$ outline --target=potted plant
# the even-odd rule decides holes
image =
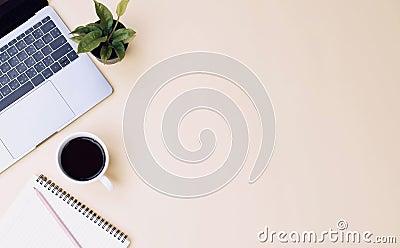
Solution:
[[[91,52],[97,59],[105,64],[112,64],[121,61],[124,57],[128,44],[135,36],[136,32],[132,28],[127,28],[119,21],[121,16],[125,13],[129,0],[122,0],[118,3],[116,11],[117,19],[113,19],[113,16],[109,9],[104,5],[94,0],[96,13],[99,18],[97,22],[87,24],[86,26],[80,26],[70,33],[73,35],[71,39],[78,44],[77,53],[84,53]]]

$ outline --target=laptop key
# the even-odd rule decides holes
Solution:
[[[31,90],[33,89],[33,85],[31,83],[27,83],[23,85],[6,97],[0,101],[0,111],[1,111],[19,99]]]
[[[33,54],[37,51],[35,47],[33,45],[29,45],[31,46],[28,46],[25,50],[28,55],[32,55]]]
[[[13,44],[17,43],[17,39],[15,39],[11,40],[8,44],[10,46],[15,45]]]
[[[33,53],[33,57],[35,60],[37,62],[43,59],[44,58],[43,54],[39,51],[37,51],[34,55]]]
[[[25,72],[28,77],[28,78],[32,78],[37,75],[37,74],[36,70],[32,67],[30,68]]]
[[[17,55],[18,59],[21,61],[25,60],[28,56],[26,52],[24,51],[22,51],[18,54]]]
[[[42,73],[43,76],[47,79],[54,74],[53,73],[49,68],[46,68]]]
[[[42,37],[42,40],[45,41],[43,42],[47,44],[53,40],[53,37],[48,33]]]
[[[4,52],[8,47],[7,43],[5,46],[4,44],[4,46],[0,48],[0,52]]]
[[[11,68],[9,64],[7,63],[9,62],[6,62],[0,65],[0,70],[4,73],[8,72]]]
[[[36,63],[34,59],[31,57],[27,58],[24,62],[24,63],[28,68],[32,66]]]
[[[44,18],[44,20],[43,18],[41,22],[44,23],[46,23],[49,19],[50,21],[50,17],[48,16]]]
[[[1,92],[3,96],[6,96],[11,93],[11,90],[8,85],[5,86],[0,89],[0,93]]]
[[[62,67],[58,64],[60,63],[56,62],[55,63],[50,66],[50,67],[53,72],[54,73],[55,73],[62,69]]]
[[[5,53],[0,54],[0,60],[1,62],[5,62],[6,60],[10,58],[11,57],[7,54],[9,53],[3,52]]]
[[[70,44],[68,43],[65,44],[61,47],[51,54],[52,57],[55,61],[59,59],[66,54],[72,50],[73,50]]]
[[[33,43],[36,49],[38,50],[42,48],[42,46],[43,48],[45,44],[44,43],[42,40],[38,40]]]
[[[23,50],[26,46],[25,42],[22,40],[20,41],[15,45],[19,51]]]
[[[35,29],[41,26],[42,24],[43,23],[39,22],[37,23],[32,27]]]
[[[52,58],[49,56],[50,57],[45,57],[43,60],[43,62],[46,66],[47,68],[49,66],[54,62]]]
[[[34,29],[32,27],[30,28],[26,31],[25,32],[26,35],[30,34]]]
[[[33,34],[30,34],[28,35],[23,39],[26,44],[28,45],[34,42],[35,40],[35,38],[31,35]]]
[[[18,76],[18,73],[16,69],[14,68],[10,70],[7,74],[11,80]]]
[[[68,53],[67,56],[68,58],[71,62],[77,58],[78,58],[78,56],[75,51],[72,51]]]
[[[18,80],[20,84],[22,84],[26,83],[29,79],[25,74],[21,74],[21,75],[17,77],[17,81]]]
[[[65,43],[67,42],[64,36],[59,36],[59,37],[50,43],[50,47],[54,50],[55,50]]]
[[[31,82],[36,86],[37,86],[42,83],[45,79],[44,78],[41,74],[38,74],[37,76],[31,79]]]
[[[47,45],[41,49],[41,51],[45,57],[46,56],[49,55],[52,51],[52,49]]]
[[[25,37],[25,33],[20,34],[18,37],[17,35],[17,40],[20,40]]]
[[[18,63],[19,65],[20,60],[19,62],[19,59],[15,56],[10,59],[8,61],[11,66],[11,67],[15,67]]]
[[[16,80],[11,81],[8,85],[9,85],[9,86],[12,90],[16,90],[20,85],[18,81]]]
[[[9,77],[5,74],[1,76],[0,79],[0,84],[4,86],[5,85],[10,82],[10,81]]]
[[[20,63],[20,64],[16,66],[17,71],[21,74],[22,73],[26,70],[27,70],[27,68],[25,64],[24,63]]]
[[[43,63],[41,62],[40,62],[35,65],[34,66],[34,67],[39,74],[43,69],[44,71],[45,67]]]
[[[38,39],[43,36],[43,32],[39,29],[36,29],[36,30],[32,32],[33,37],[35,37],[35,39]]]
[[[8,50],[7,48],[7,53],[11,56],[13,56],[18,53],[18,51],[16,47],[14,46],[10,47]]]
[[[61,66],[64,67],[70,63],[70,62],[66,56],[63,57],[58,61]]]
[[[43,33],[47,33],[48,32],[55,27],[55,25],[53,21],[51,20],[49,21],[40,27],[40,29],[41,29]]]
[[[54,29],[50,31],[50,35],[51,34],[53,38],[57,38],[61,33],[58,28],[54,28]]]

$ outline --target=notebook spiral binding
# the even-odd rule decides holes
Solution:
[[[41,185],[52,193],[57,196],[80,213],[91,221],[96,224],[108,233],[116,238],[123,244],[128,237],[128,236],[114,226],[92,210],[80,202],[75,198],[56,184],[45,176],[42,174],[35,180]]]

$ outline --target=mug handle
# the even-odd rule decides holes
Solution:
[[[104,175],[99,178],[99,179],[104,186],[110,191],[112,191],[114,189],[114,185],[113,184],[110,180],[109,178]]]

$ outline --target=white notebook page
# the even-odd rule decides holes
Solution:
[[[107,231],[97,224],[100,222],[95,223],[85,216],[73,207],[72,207],[38,182],[36,182],[37,176],[35,176],[24,188],[17,197],[17,198],[5,215],[0,221],[0,247],[39,247],[43,248],[50,247],[68,248],[74,246],[66,234],[59,225],[49,211],[41,201],[35,192],[34,187],[38,189],[43,195],[82,247],[127,248],[130,242],[127,238],[123,243],[119,240],[112,234],[108,233],[112,230]]]

